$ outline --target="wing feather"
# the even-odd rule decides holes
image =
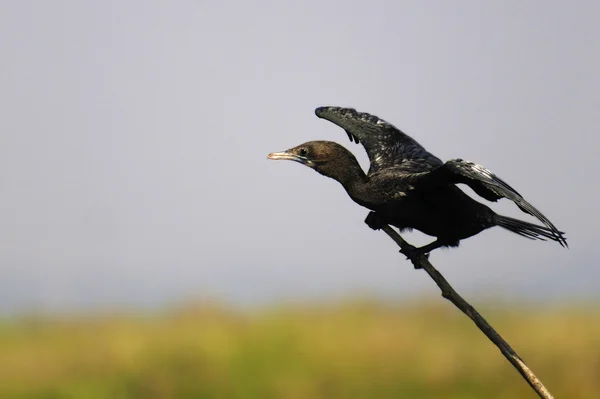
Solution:
[[[535,217],[550,229],[559,242],[566,245],[566,241],[562,234],[554,225],[551,221],[532,205],[528,202],[513,188],[489,170],[478,164],[460,159],[456,159],[445,162],[445,164],[430,172],[422,174],[418,184],[457,184],[462,183],[467,185],[474,190],[477,194],[486,199],[494,202],[502,198],[506,198],[514,202],[522,211]]]
[[[351,141],[362,144],[366,151],[370,160],[369,175],[390,167],[399,166],[416,171],[428,170],[442,164],[441,160],[428,152],[415,140],[401,131],[391,124],[371,114],[358,112],[354,109],[339,107],[328,106],[315,109],[317,117],[328,120],[344,129]]]

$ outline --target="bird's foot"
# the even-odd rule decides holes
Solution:
[[[407,260],[410,260],[413,264],[415,269],[422,269],[420,262],[420,258],[423,257],[428,260],[429,253],[424,252],[421,248],[417,248],[407,243],[406,243],[401,246],[401,248],[399,252],[405,255]]]
[[[382,219],[381,215],[375,212],[371,211],[367,216],[365,220],[365,222],[371,229],[375,230],[379,230],[386,224],[384,220]]]

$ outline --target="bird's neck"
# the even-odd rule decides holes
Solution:
[[[333,165],[333,167],[319,170],[319,172],[338,181],[341,184],[348,190],[353,187],[357,187],[367,182],[368,178],[358,163],[353,157],[346,162]]]
[[[359,166],[358,168],[352,168],[346,171],[343,178],[338,180],[342,185],[350,197],[356,202],[363,205],[370,196],[370,187],[368,177]]]
[[[345,156],[338,158],[338,162],[330,162],[320,165],[315,169],[320,173],[337,181],[341,184],[352,199],[356,202],[362,205],[367,199],[369,195],[369,178],[365,173],[356,159],[353,155],[346,151]]]

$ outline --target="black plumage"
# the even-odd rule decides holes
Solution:
[[[302,144],[284,152],[268,154],[270,159],[285,159],[299,162],[341,183],[354,201],[372,211],[365,220],[374,230],[385,224],[390,224],[402,229],[417,229],[438,239],[420,249],[423,253],[444,246],[458,246],[459,241],[496,225],[503,227],[517,234],[534,239],[551,239],[567,247],[565,236],[545,216],[529,203],[515,190],[487,169],[478,164],[460,159],[449,160],[445,163],[427,151],[416,141],[389,123],[373,115],[358,112],[354,109],[337,107],[318,107],[315,112],[318,117],[329,120],[344,129],[351,140],[364,146],[370,161],[369,171],[366,175],[351,152],[337,143],[326,141],[313,141]],[[490,201],[506,198],[510,199],[523,211],[537,218],[544,226],[538,225],[499,215],[486,206],[474,200],[457,187],[459,183],[467,184],[480,196]]]

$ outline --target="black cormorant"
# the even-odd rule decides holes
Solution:
[[[567,247],[565,236],[545,216],[530,204],[515,190],[487,169],[478,164],[460,159],[449,160],[445,163],[427,151],[413,139],[392,125],[373,115],[342,107],[318,107],[315,112],[318,117],[328,120],[343,128],[351,140],[363,145],[370,160],[369,172],[365,174],[353,154],[341,145],[328,141],[311,141],[282,152],[268,154],[268,158],[275,160],[292,160],[303,164],[341,183],[351,198],[357,203],[371,210],[365,221],[372,229],[378,229],[384,224],[390,224],[402,229],[416,229],[438,239],[418,249],[418,253],[427,253],[437,248],[458,246],[459,240],[467,238],[493,226],[500,226],[524,237],[543,240],[551,239]],[[458,183],[466,184],[480,196],[490,201],[506,198],[510,199],[523,211],[535,217],[546,226],[541,226],[497,214],[488,207],[474,200],[457,187]]]

